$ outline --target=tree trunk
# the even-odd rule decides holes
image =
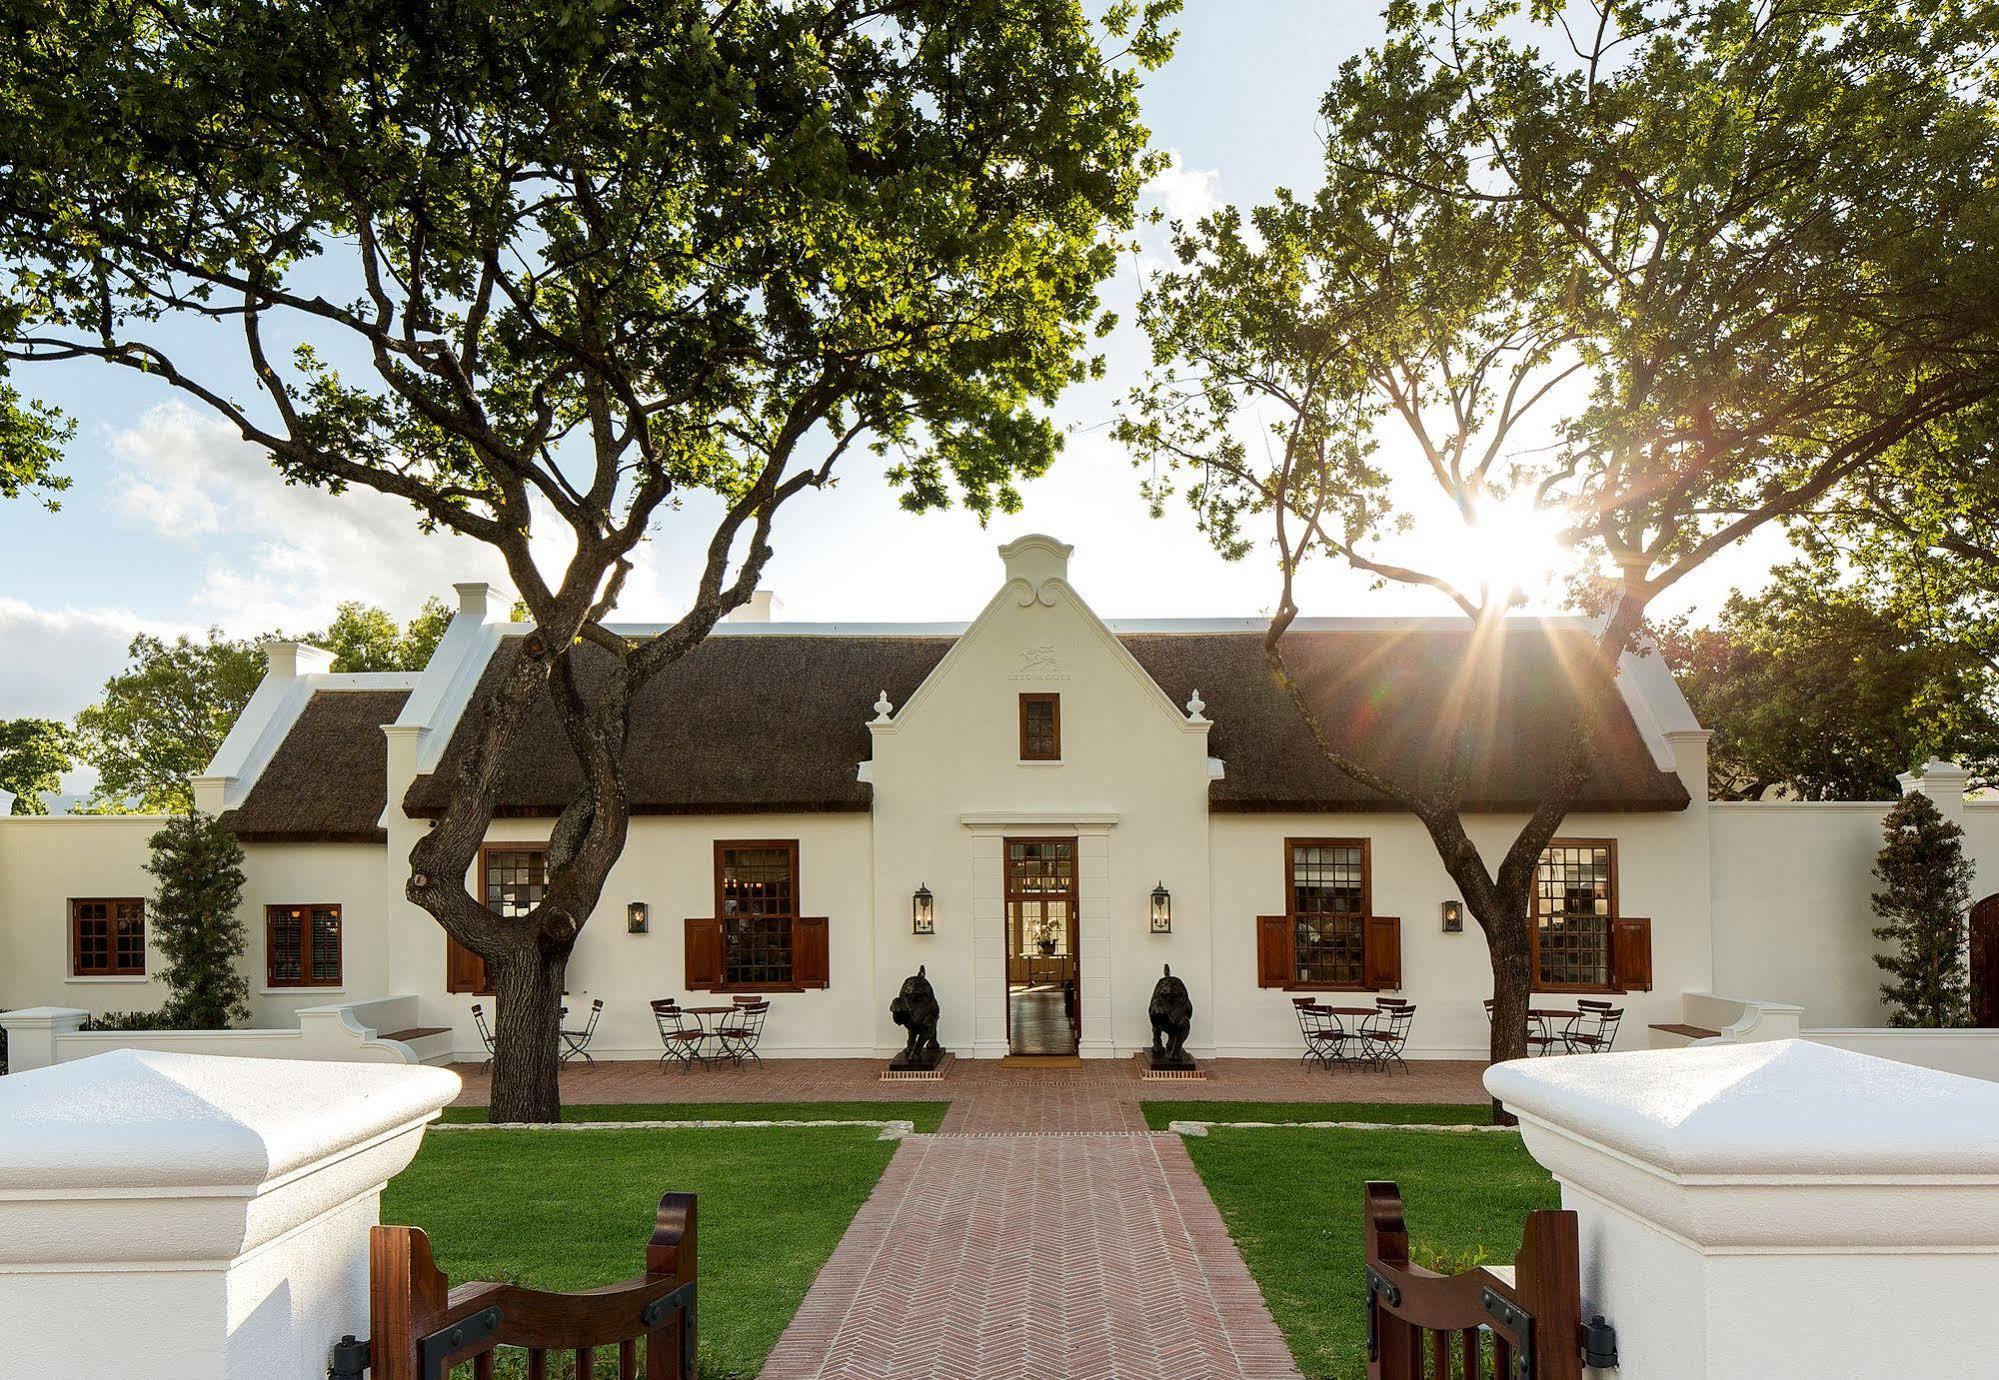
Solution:
[[[1504,909],[1497,924],[1486,925],[1493,984],[1493,1009],[1490,1029],[1489,1058],[1494,1063],[1528,1056],[1529,1010],[1533,981],[1528,933],[1527,896],[1499,898]],[[1515,1125],[1516,1118],[1495,1098],[1491,1104],[1494,1125]]]
[[[559,1067],[560,1013],[568,953],[536,945],[502,955],[496,962],[494,976],[496,995],[495,1045],[489,1096],[489,1120],[496,1123],[557,1121],[560,1114]]]

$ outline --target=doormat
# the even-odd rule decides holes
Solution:
[[[1004,1068],[1071,1069],[1080,1069],[1084,1063],[1078,1055],[1018,1055],[1008,1054],[1000,1060],[1000,1066]]]
[[[884,1068],[880,1075],[880,1082],[927,1082],[943,1080],[951,1070],[956,1058],[954,1053],[946,1052],[936,1068],[927,1070],[917,1069],[896,1070]]]
[[[1141,1081],[1177,1082],[1192,1081],[1206,1081],[1208,1075],[1206,1069],[1198,1065],[1192,1069],[1154,1070],[1150,1065],[1149,1057],[1143,1050],[1133,1055]]]

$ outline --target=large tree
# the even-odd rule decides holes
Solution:
[[[60,792],[62,775],[73,767],[77,753],[76,736],[68,726],[58,721],[35,718],[0,720],[0,790],[13,795],[10,813],[17,816],[47,814],[47,805],[42,796]]]
[[[1771,585],[1757,594],[1733,593],[1713,617],[1669,619],[1658,628],[1659,646],[1701,724],[1713,732],[1709,753],[1709,789],[1716,799],[1880,800],[1897,798],[1899,776],[1939,757],[1962,762],[1986,780],[1999,760],[1999,676],[1979,653],[1924,623],[1910,624],[1901,601],[1879,597],[1878,588],[1841,580],[1822,565],[1782,567]]]
[[[646,3],[273,6],[257,0],[50,1],[16,20],[15,63],[0,69],[0,254],[15,268],[0,315],[13,368],[86,359],[155,379],[223,417],[295,483],[374,489],[409,501],[421,521],[495,546],[536,626],[485,700],[467,709],[478,730],[445,813],[413,849],[406,895],[494,968],[498,1000],[494,1118],[544,1121],[558,1112],[556,1023],[567,957],[627,836],[624,748],[632,695],[755,591],[782,504],[829,481],[855,446],[878,451],[912,509],[944,504],[955,489],[976,513],[1014,503],[1014,479],[1043,471],[1059,445],[1046,408],[1065,385],[1091,373],[1098,285],[1113,269],[1150,161],[1136,111],[1139,69],[1165,58],[1173,0],[1115,4],[1093,25],[1077,0],[650,0]],[[586,786],[552,826],[545,899],[523,917],[495,915],[465,885],[495,806],[502,762],[525,713],[552,696]],[[666,508],[705,492],[720,498],[686,612],[657,635],[627,639],[606,626],[636,553]],[[588,695],[578,669],[585,646],[611,669]]]
[[[1592,694],[1604,694],[1653,600],[1758,526],[1802,512],[1927,426],[1967,413],[1999,390],[1999,277],[1989,270],[1999,243],[1992,6],[1967,4],[1806,6],[1781,0],[1599,0],[1595,5],[1397,0],[1381,45],[1343,67],[1322,106],[1327,178],[1319,193],[1216,214],[1176,234],[1177,263],[1145,295],[1156,365],[1119,430],[1154,474],[1154,501],[1181,484],[1210,536],[1231,555],[1254,548],[1250,519],[1270,522],[1280,572],[1268,657],[1335,766],[1399,802],[1422,822],[1487,938],[1494,976],[1493,1058],[1524,1054],[1530,973],[1530,895],[1539,858],[1591,777],[1597,748],[1583,719],[1504,852],[1489,860],[1465,829],[1457,772],[1425,787],[1394,779],[1318,721],[1286,669],[1284,634],[1296,617],[1300,570],[1322,558],[1447,597],[1472,628],[1487,629],[1528,596],[1520,573],[1564,549],[1598,618],[1593,663],[1571,668]],[[1502,638],[1472,637],[1467,657],[1495,655]],[[1475,724],[1439,725],[1466,752]]]

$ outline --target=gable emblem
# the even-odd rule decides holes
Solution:
[[[1019,655],[1018,666],[1009,679],[1013,681],[1034,681],[1067,680],[1071,677],[1061,670],[1054,645],[1046,642],[1024,646]]]

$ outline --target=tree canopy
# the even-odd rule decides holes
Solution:
[[[75,733],[64,723],[35,717],[0,721],[0,790],[12,794],[11,815],[46,815],[48,806],[42,797],[62,790],[62,775],[74,766],[78,750]]]
[[[1906,623],[1890,603],[1817,567],[1791,566],[1766,591],[1731,595],[1714,618],[1678,617],[1659,628],[1659,644],[1698,720],[1715,734],[1709,745],[1710,791],[1716,799],[1885,800],[1900,794],[1899,776],[1938,758],[1960,762],[1987,780],[1999,758],[1999,687],[1990,666],[1960,644]]]
[[[754,592],[781,505],[829,482],[850,450],[872,449],[915,510],[958,498],[980,515],[1016,504],[1016,480],[1043,472],[1060,445],[1047,409],[1063,386],[1097,372],[1098,284],[1113,271],[1151,159],[1136,105],[1140,71],[1167,56],[1174,0],[1118,1],[1091,21],[1077,0],[672,0],[600,5],[360,2],[305,10],[240,0],[38,5],[16,23],[36,60],[1,67],[0,256],[14,271],[0,290],[0,356],[20,375],[45,362],[87,360],[149,376],[224,418],[295,483],[376,489],[411,503],[419,519],[495,546],[536,626],[525,654],[472,711],[482,726],[446,813],[416,847],[407,895],[494,966],[501,999],[493,1115],[545,1119],[556,1103],[553,1027],[566,957],[626,837],[621,756],[632,693]],[[552,695],[587,786],[553,828],[545,899],[524,917],[497,916],[463,882],[490,820],[503,752],[530,705]],[[704,492],[720,500],[685,615],[634,644],[606,629],[636,551],[664,510]],[[583,640],[614,660],[609,685],[586,697],[572,665]]]
[[[1999,19],[1989,4],[1814,6],[1740,0],[1605,0],[1579,7],[1548,0],[1397,0],[1382,44],[1344,65],[1324,102],[1325,183],[1177,229],[1174,266],[1148,288],[1141,311],[1154,340],[1154,367],[1119,427],[1159,505],[1179,488],[1221,551],[1246,555],[1269,522],[1280,586],[1268,647],[1278,676],[1306,563],[1330,557],[1374,579],[1435,591],[1481,625],[1530,599],[1528,572],[1562,552],[1573,593],[1600,619],[1598,664],[1576,672],[1607,681],[1653,599],[1758,526],[1805,513],[1925,431],[1974,414],[1999,392],[1999,177],[1993,50]],[[1415,796],[1318,736],[1334,765],[1402,803],[1424,821],[1494,951],[1496,1058],[1524,1048],[1530,884],[1541,852],[1590,774],[1595,746],[1579,721],[1572,747],[1495,869],[1463,830],[1453,786]]]

